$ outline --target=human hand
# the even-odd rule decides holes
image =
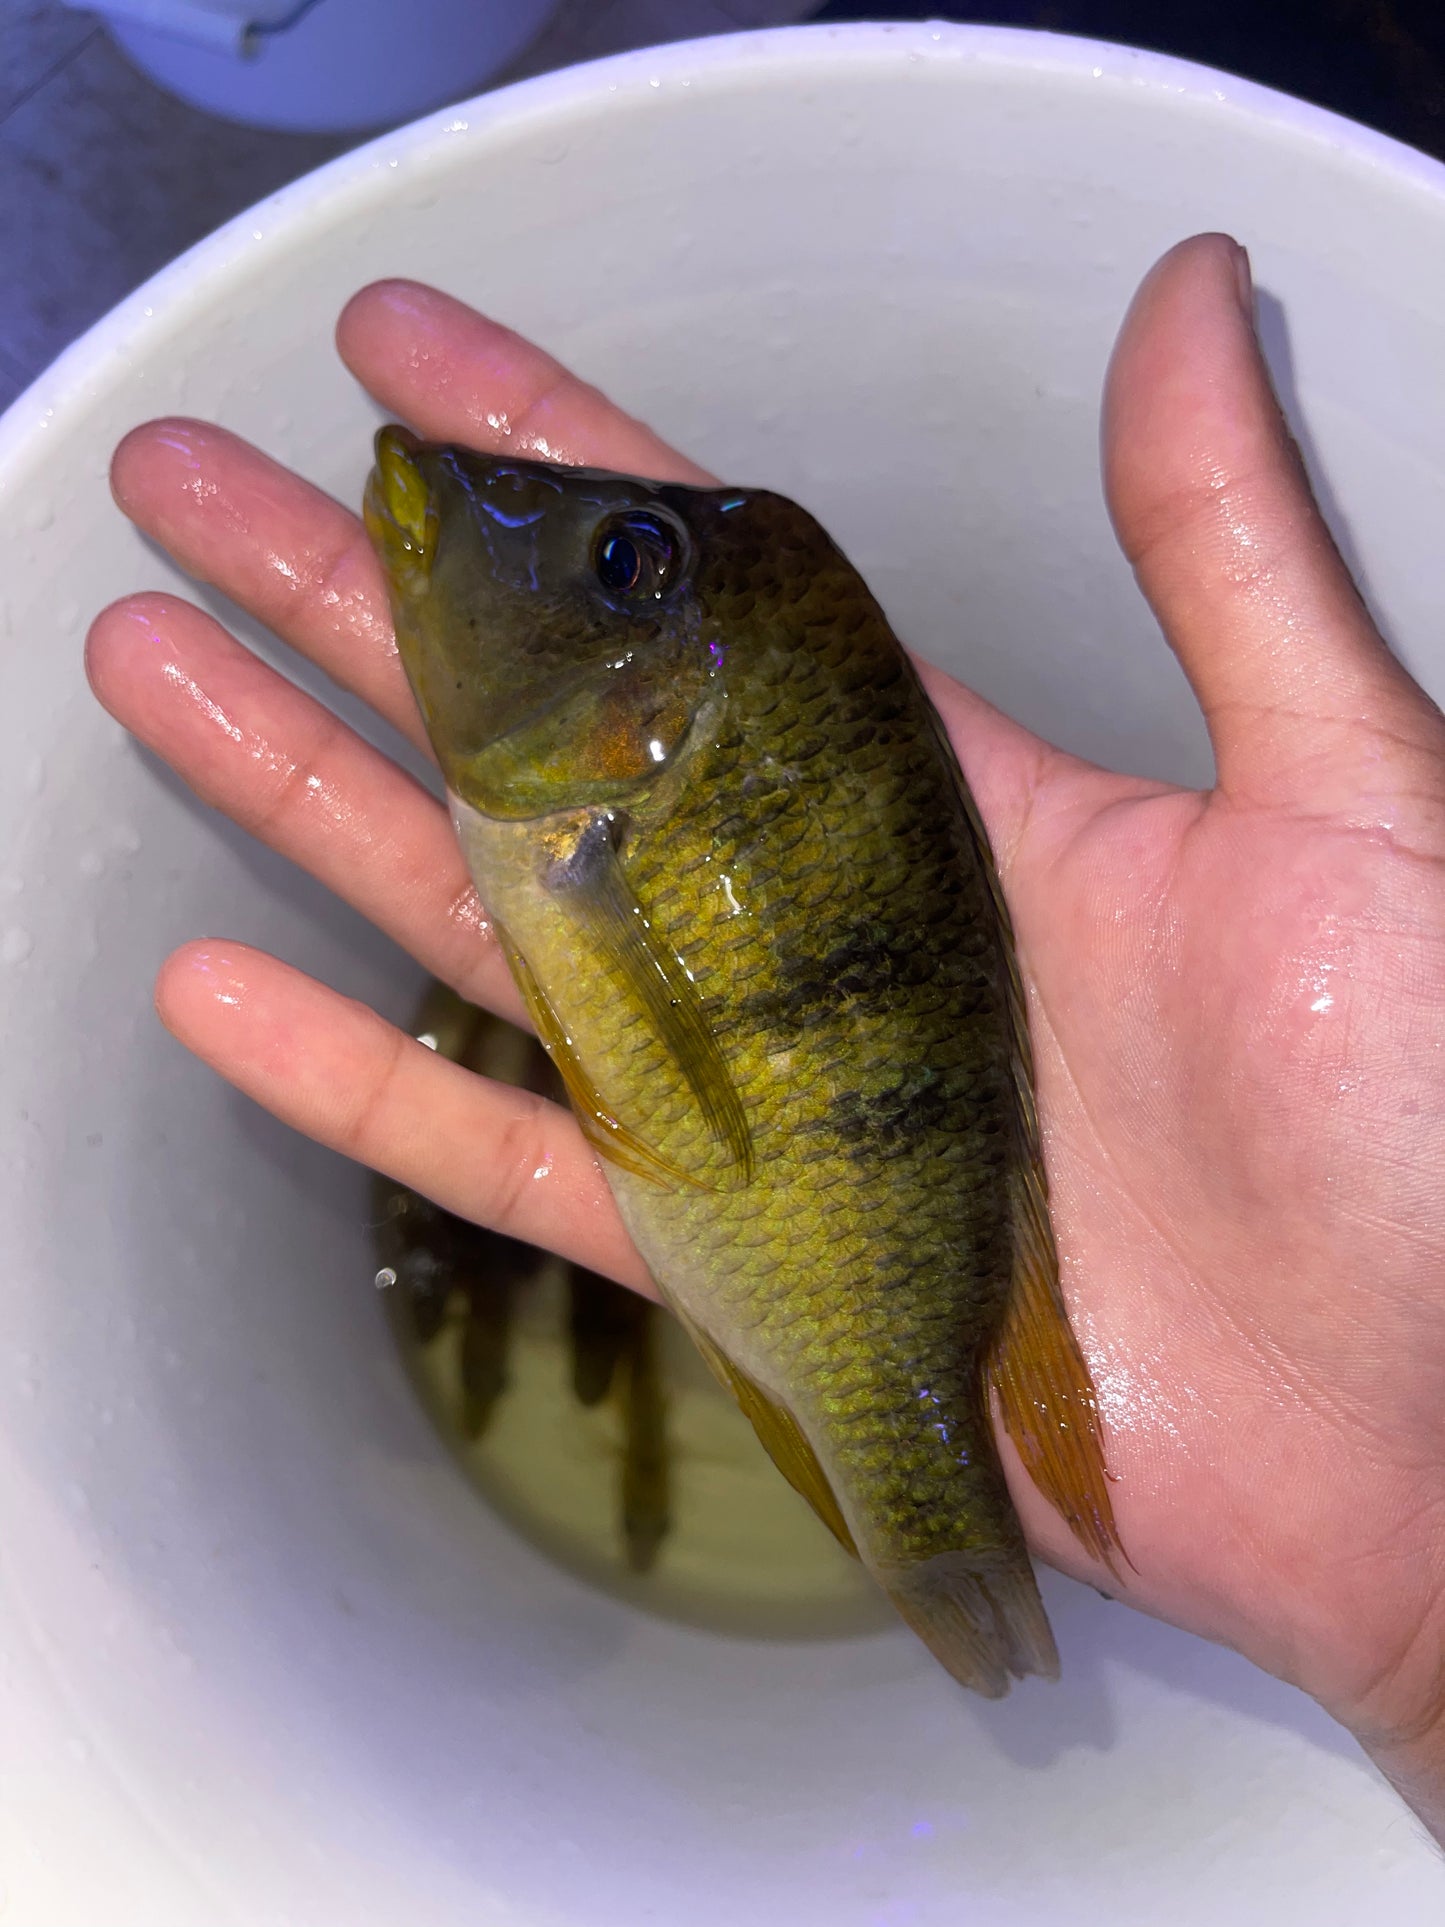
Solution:
[[[1105,404],[1105,478],[1119,536],[1206,712],[1219,770],[1214,791],[1186,792],[1101,771],[1042,743],[938,672],[926,673],[991,833],[1019,938],[1065,1294],[1099,1391],[1119,1529],[1134,1568],[1121,1587],[1093,1568],[1003,1445],[1016,1504],[1036,1551],[1157,1615],[1231,1645],[1311,1693],[1354,1730],[1438,1831],[1445,1821],[1445,1071],[1445,720],[1383,648],[1318,517],[1253,341],[1242,255],[1222,237],[1200,237],[1169,254],[1146,281],[1119,338]],[[465,996],[515,1018],[522,1014],[440,804],[394,765],[175,596],[129,597],[96,619],[87,662],[99,698],[207,799],[336,890]],[[162,1018],[191,1049],[284,1120],[468,1216],[647,1288],[602,1176],[568,1114],[445,1062],[364,1009],[242,944],[200,942],[168,959],[156,988]],[[140,526],[420,743],[422,733],[395,652],[380,573],[356,518],[220,429],[170,421],[135,430],[114,460],[116,498]],[[429,437],[693,482],[707,479],[535,349],[438,294],[385,283],[355,297],[338,329],[343,358],[385,406]]]

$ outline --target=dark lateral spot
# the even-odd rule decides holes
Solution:
[[[973,1003],[967,992],[978,974],[977,964],[947,944],[948,928],[936,934],[922,918],[906,929],[877,920],[862,920],[838,933],[821,932],[817,948],[792,945],[776,954],[776,982],[743,1000],[741,1019],[769,1033],[795,1037],[844,1006],[858,1004],[873,1008],[895,1007],[900,999],[918,996],[924,1008],[934,1009],[939,994],[960,998],[960,1009]]]
[[[922,1066],[907,1071],[894,1086],[874,1093],[844,1092],[830,1102],[827,1111],[828,1123],[845,1145],[887,1150],[914,1145],[921,1136],[945,1126],[952,1102],[945,1080],[935,1068]]]

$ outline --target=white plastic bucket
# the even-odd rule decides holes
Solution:
[[[130,425],[165,410],[213,416],[355,501],[376,417],[331,349],[333,316],[358,283],[383,273],[424,275],[531,332],[724,476],[782,487],[814,507],[879,589],[903,636],[1049,735],[1109,762],[1185,779],[1208,769],[1193,705],[1111,541],[1096,475],[1099,382],[1118,321],[1141,272],[1175,239],[1206,226],[1232,229],[1252,250],[1275,368],[1367,592],[1409,665],[1445,695],[1445,647],[1431,566],[1445,519],[1445,172],[1382,138],[1224,76],[1095,44],[995,31],[917,26],[794,31],[654,50],[526,84],[393,135],[281,193],[199,247],[98,325],[0,423],[0,567],[6,691],[0,710],[0,997],[7,1041],[0,1137],[0,1881],[22,1927],[313,1927],[586,1927],[788,1921],[794,1927],[1026,1927],[1064,1915],[1081,1927],[1438,1920],[1441,1871],[1396,1802],[1322,1713],[1238,1659],[1048,1578],[1065,1677],[990,1706],[954,1691],[907,1632],[791,1643],[718,1636],[644,1616],[562,1574],[485,1512],[454,1470],[408,1391],[375,1296],[362,1174],[275,1127],[166,1040],[149,1010],[151,973],[169,946],[198,932],[243,936],[405,1019],[419,974],[355,918],[199,806],[98,711],[80,674],[84,625],[104,600],[146,585],[190,586],[124,523],[106,492],[108,452]]]

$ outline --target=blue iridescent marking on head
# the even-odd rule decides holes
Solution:
[[[510,514],[495,500],[484,493],[475,498],[482,511],[494,522],[504,528],[513,530],[531,526],[542,520],[545,513],[545,508],[535,507],[520,514]]]

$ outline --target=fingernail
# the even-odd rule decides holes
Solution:
[[[1234,264],[1239,303],[1244,316],[1252,329],[1255,323],[1254,290],[1249,254],[1243,246],[1236,243]]]

